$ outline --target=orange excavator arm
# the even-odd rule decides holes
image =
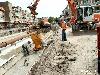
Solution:
[[[72,15],[70,22],[74,24],[76,23],[77,17],[77,13],[76,2],[75,4],[74,0],[67,0],[68,2],[69,7],[71,11],[71,17]]]
[[[76,17],[77,17],[77,13],[76,2],[75,4],[74,0],[67,0],[68,2],[68,4],[70,8],[72,14],[70,15]]]
[[[29,8],[34,17],[35,20],[35,15],[39,14],[36,12],[36,10],[38,3],[40,0],[36,0],[32,6],[28,6],[27,8]]]

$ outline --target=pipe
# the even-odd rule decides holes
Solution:
[[[4,40],[1,40],[0,43],[0,48],[5,47],[10,44],[12,44],[19,40],[20,40],[33,34],[34,34],[34,32],[30,33],[26,33],[26,32],[23,34],[19,35],[12,37],[14,38],[11,37]]]

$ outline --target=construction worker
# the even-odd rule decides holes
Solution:
[[[67,41],[65,29],[66,30],[68,27],[65,21],[63,20],[65,19],[61,19],[60,24],[59,22],[61,29],[62,27],[62,41]]]
[[[29,55],[29,46],[31,43],[29,40],[28,42],[22,45],[22,51],[24,55],[25,56]]]
[[[35,34],[32,34],[31,36],[32,40],[35,45],[35,48],[32,49],[35,51],[37,51],[41,49],[42,48],[41,44],[42,46],[41,36],[40,38],[40,33],[39,29],[37,29]]]

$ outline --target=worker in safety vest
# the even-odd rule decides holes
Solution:
[[[67,41],[66,36],[66,32],[65,31],[68,27],[65,21],[64,20],[63,18],[60,22],[60,26],[62,29],[62,41]]]

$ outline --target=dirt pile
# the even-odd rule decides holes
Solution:
[[[55,41],[48,47],[49,48],[45,50],[43,56],[42,55],[40,61],[35,64],[31,69],[31,75],[63,75],[67,73],[68,75],[70,64],[71,66],[71,62],[76,60],[74,48],[75,45],[74,45],[69,42],[67,42],[67,45],[63,43],[62,44],[58,42],[55,42]]]

